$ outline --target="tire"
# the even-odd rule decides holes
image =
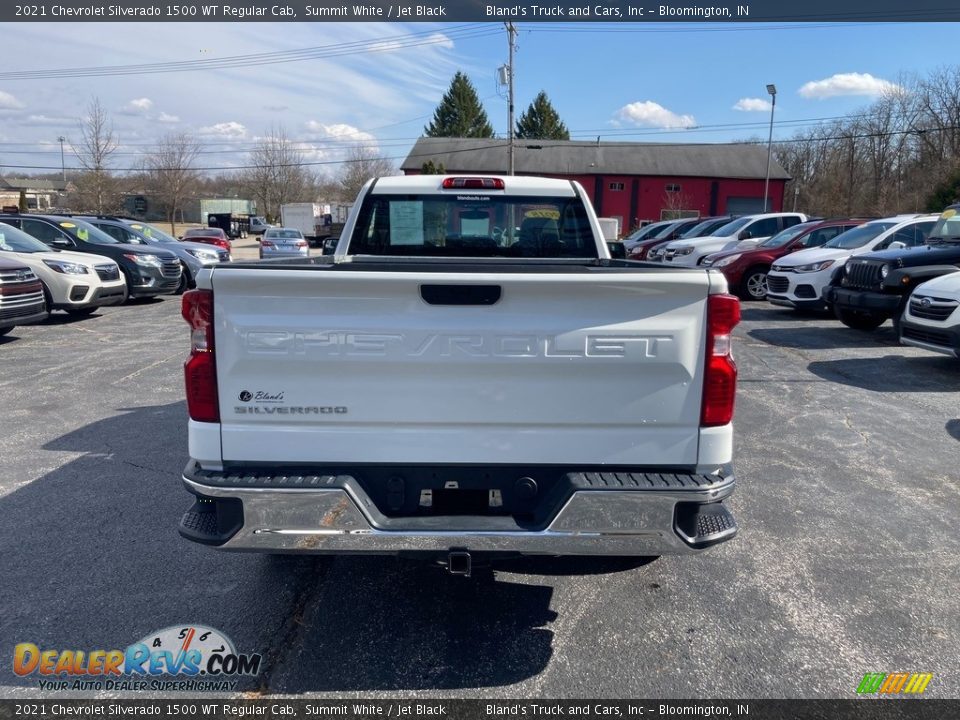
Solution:
[[[43,281],[41,283],[45,305],[45,308],[48,313],[52,313],[52,309],[53,305],[52,300],[52,296],[47,286]]]
[[[853,329],[864,331],[871,331],[877,329],[886,319],[885,317],[876,315],[869,313],[860,313],[836,307],[834,309],[836,317],[845,325]]]
[[[78,317],[85,317],[90,315],[100,308],[97,307],[86,307],[82,308],[74,308],[66,309],[67,314],[71,316]]]
[[[191,285],[191,279],[188,271],[186,267],[182,265],[181,279],[173,295],[182,295]]]
[[[125,300],[120,304],[128,304],[132,301],[136,299],[132,294],[131,290],[133,286],[129,275],[127,271],[121,268],[121,274],[123,277],[126,285],[127,291],[127,296]]]
[[[767,280],[768,268],[760,267],[751,267],[744,275],[740,285],[740,289],[738,295],[745,301],[761,301],[766,299],[767,293]]]

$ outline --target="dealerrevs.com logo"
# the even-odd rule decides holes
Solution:
[[[238,653],[232,641],[218,630],[197,624],[167,627],[151,634],[123,649],[99,649],[75,650],[41,649],[36,643],[22,642],[14,647],[13,670],[20,677],[37,675],[41,689],[50,690],[233,690],[237,683],[236,676],[256,676],[260,671],[262,655]]]

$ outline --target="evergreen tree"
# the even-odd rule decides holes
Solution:
[[[432,159],[423,163],[421,167],[421,173],[427,175],[443,175],[447,173],[443,163],[436,164]]]
[[[525,112],[522,113],[516,124],[516,137],[527,139],[570,140],[569,131],[550,102],[545,92],[541,91]]]
[[[450,87],[441,100],[434,113],[433,120],[423,129],[427,137],[491,138],[494,136],[493,128],[489,121],[474,87],[466,75],[458,70],[453,78]]]
[[[951,174],[948,178],[934,188],[932,192],[928,197],[926,203],[926,208],[927,212],[941,212],[946,206],[960,201],[960,168]]]

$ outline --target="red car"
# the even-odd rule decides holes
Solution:
[[[867,219],[834,219],[802,223],[786,229],[755,246],[744,249],[734,249],[710,255],[702,265],[720,269],[726,277],[731,292],[736,292],[743,300],[764,300],[767,294],[767,275],[773,262],[781,257],[803,249],[821,246],[837,235],[864,223]]]
[[[231,251],[231,243],[229,238],[225,232],[220,228],[213,227],[189,228],[182,237],[181,235],[180,240],[210,244],[217,246],[228,251]]]

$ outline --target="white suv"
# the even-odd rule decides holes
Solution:
[[[960,285],[960,272],[941,276],[921,284],[916,287],[904,312],[900,325],[900,339],[901,343],[960,358]]]
[[[920,215],[910,214],[870,221],[838,235],[821,247],[802,250],[780,258],[772,267],[767,277],[768,290],[767,299],[772,304],[804,310],[818,310],[827,307],[822,295],[837,268],[842,267],[850,257],[885,249],[895,242],[899,242],[908,247],[921,245],[938,218],[938,214]]]
[[[118,265],[114,260],[102,256],[52,249],[44,243],[16,228],[0,222],[0,257],[14,258],[32,269],[42,283],[49,310],[59,309],[71,314],[82,315],[89,314],[101,306],[122,303],[127,297],[126,283]]]
[[[667,244],[662,253],[662,261],[683,266],[699,266],[708,255],[740,246],[751,247],[789,227],[807,221],[807,215],[800,213],[766,213],[746,216],[733,220],[706,237],[687,239],[679,239]]]

